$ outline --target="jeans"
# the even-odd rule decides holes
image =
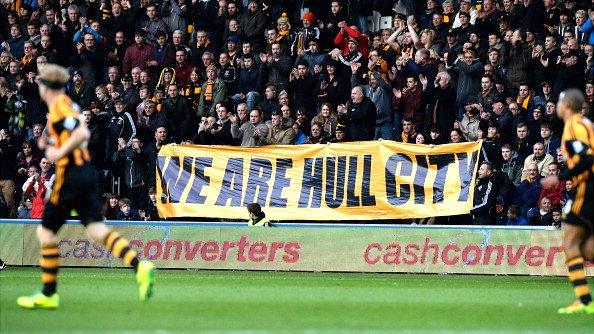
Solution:
[[[254,91],[250,91],[245,95],[244,99],[241,99],[241,95],[237,94],[231,97],[234,103],[234,109],[236,109],[237,105],[242,102],[245,101],[248,107],[249,111],[253,110],[256,105],[259,102],[260,98],[260,94]]]
[[[388,120],[379,124],[376,124],[375,133],[375,138],[376,140],[380,138],[384,140],[393,140],[394,138],[394,133],[393,126],[392,122]]]

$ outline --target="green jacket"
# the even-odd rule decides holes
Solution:
[[[212,100],[210,105],[207,105],[205,99],[205,93],[207,85],[207,81],[203,83],[201,93],[199,100],[198,113],[198,117],[207,116],[213,116],[218,117],[215,108],[217,103],[226,101],[227,97],[227,88],[225,82],[218,78],[217,78],[214,83]]]

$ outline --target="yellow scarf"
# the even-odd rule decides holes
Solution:
[[[213,100],[213,93],[214,83],[209,81],[208,81],[204,92],[205,94],[205,101],[209,102]]]
[[[526,111],[528,108],[528,106],[531,100],[531,94],[530,94],[522,101],[521,102],[520,97],[518,97],[516,102],[519,104],[521,104],[521,108],[525,109]]]

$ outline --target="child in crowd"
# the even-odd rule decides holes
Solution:
[[[511,205],[508,209],[507,218],[508,216],[507,223],[508,226],[512,225],[517,226],[524,226],[528,225],[528,223],[526,219],[520,216],[520,208],[519,206],[514,204],[515,205]]]
[[[127,198],[123,198],[119,200],[119,206],[120,210],[117,215],[117,220],[121,220],[140,221],[141,219],[137,209],[131,207],[131,201]]]

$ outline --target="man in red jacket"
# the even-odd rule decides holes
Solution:
[[[129,74],[132,68],[138,67],[142,70],[148,66],[148,62],[152,59],[154,53],[154,49],[153,45],[145,42],[146,34],[146,30],[138,29],[135,33],[135,38],[134,36],[135,43],[129,46],[126,50],[124,57],[123,64],[123,68],[124,74]]]
[[[40,163],[41,169],[41,173],[38,173],[37,166],[29,166],[28,173],[29,177],[23,185],[22,189],[24,195],[32,195],[32,204],[30,218],[37,219],[42,218],[45,204],[45,196],[47,191],[51,189],[55,177],[53,173],[50,173],[51,163],[45,158],[43,158]]]
[[[368,40],[367,36],[360,32],[356,26],[349,27],[344,21],[337,24],[341,29],[336,36],[334,40],[335,45],[343,51],[343,55],[347,55],[350,51],[348,47],[348,43],[351,38],[356,40],[358,42],[359,50],[364,57],[368,58],[369,54],[368,49],[369,40]]]

